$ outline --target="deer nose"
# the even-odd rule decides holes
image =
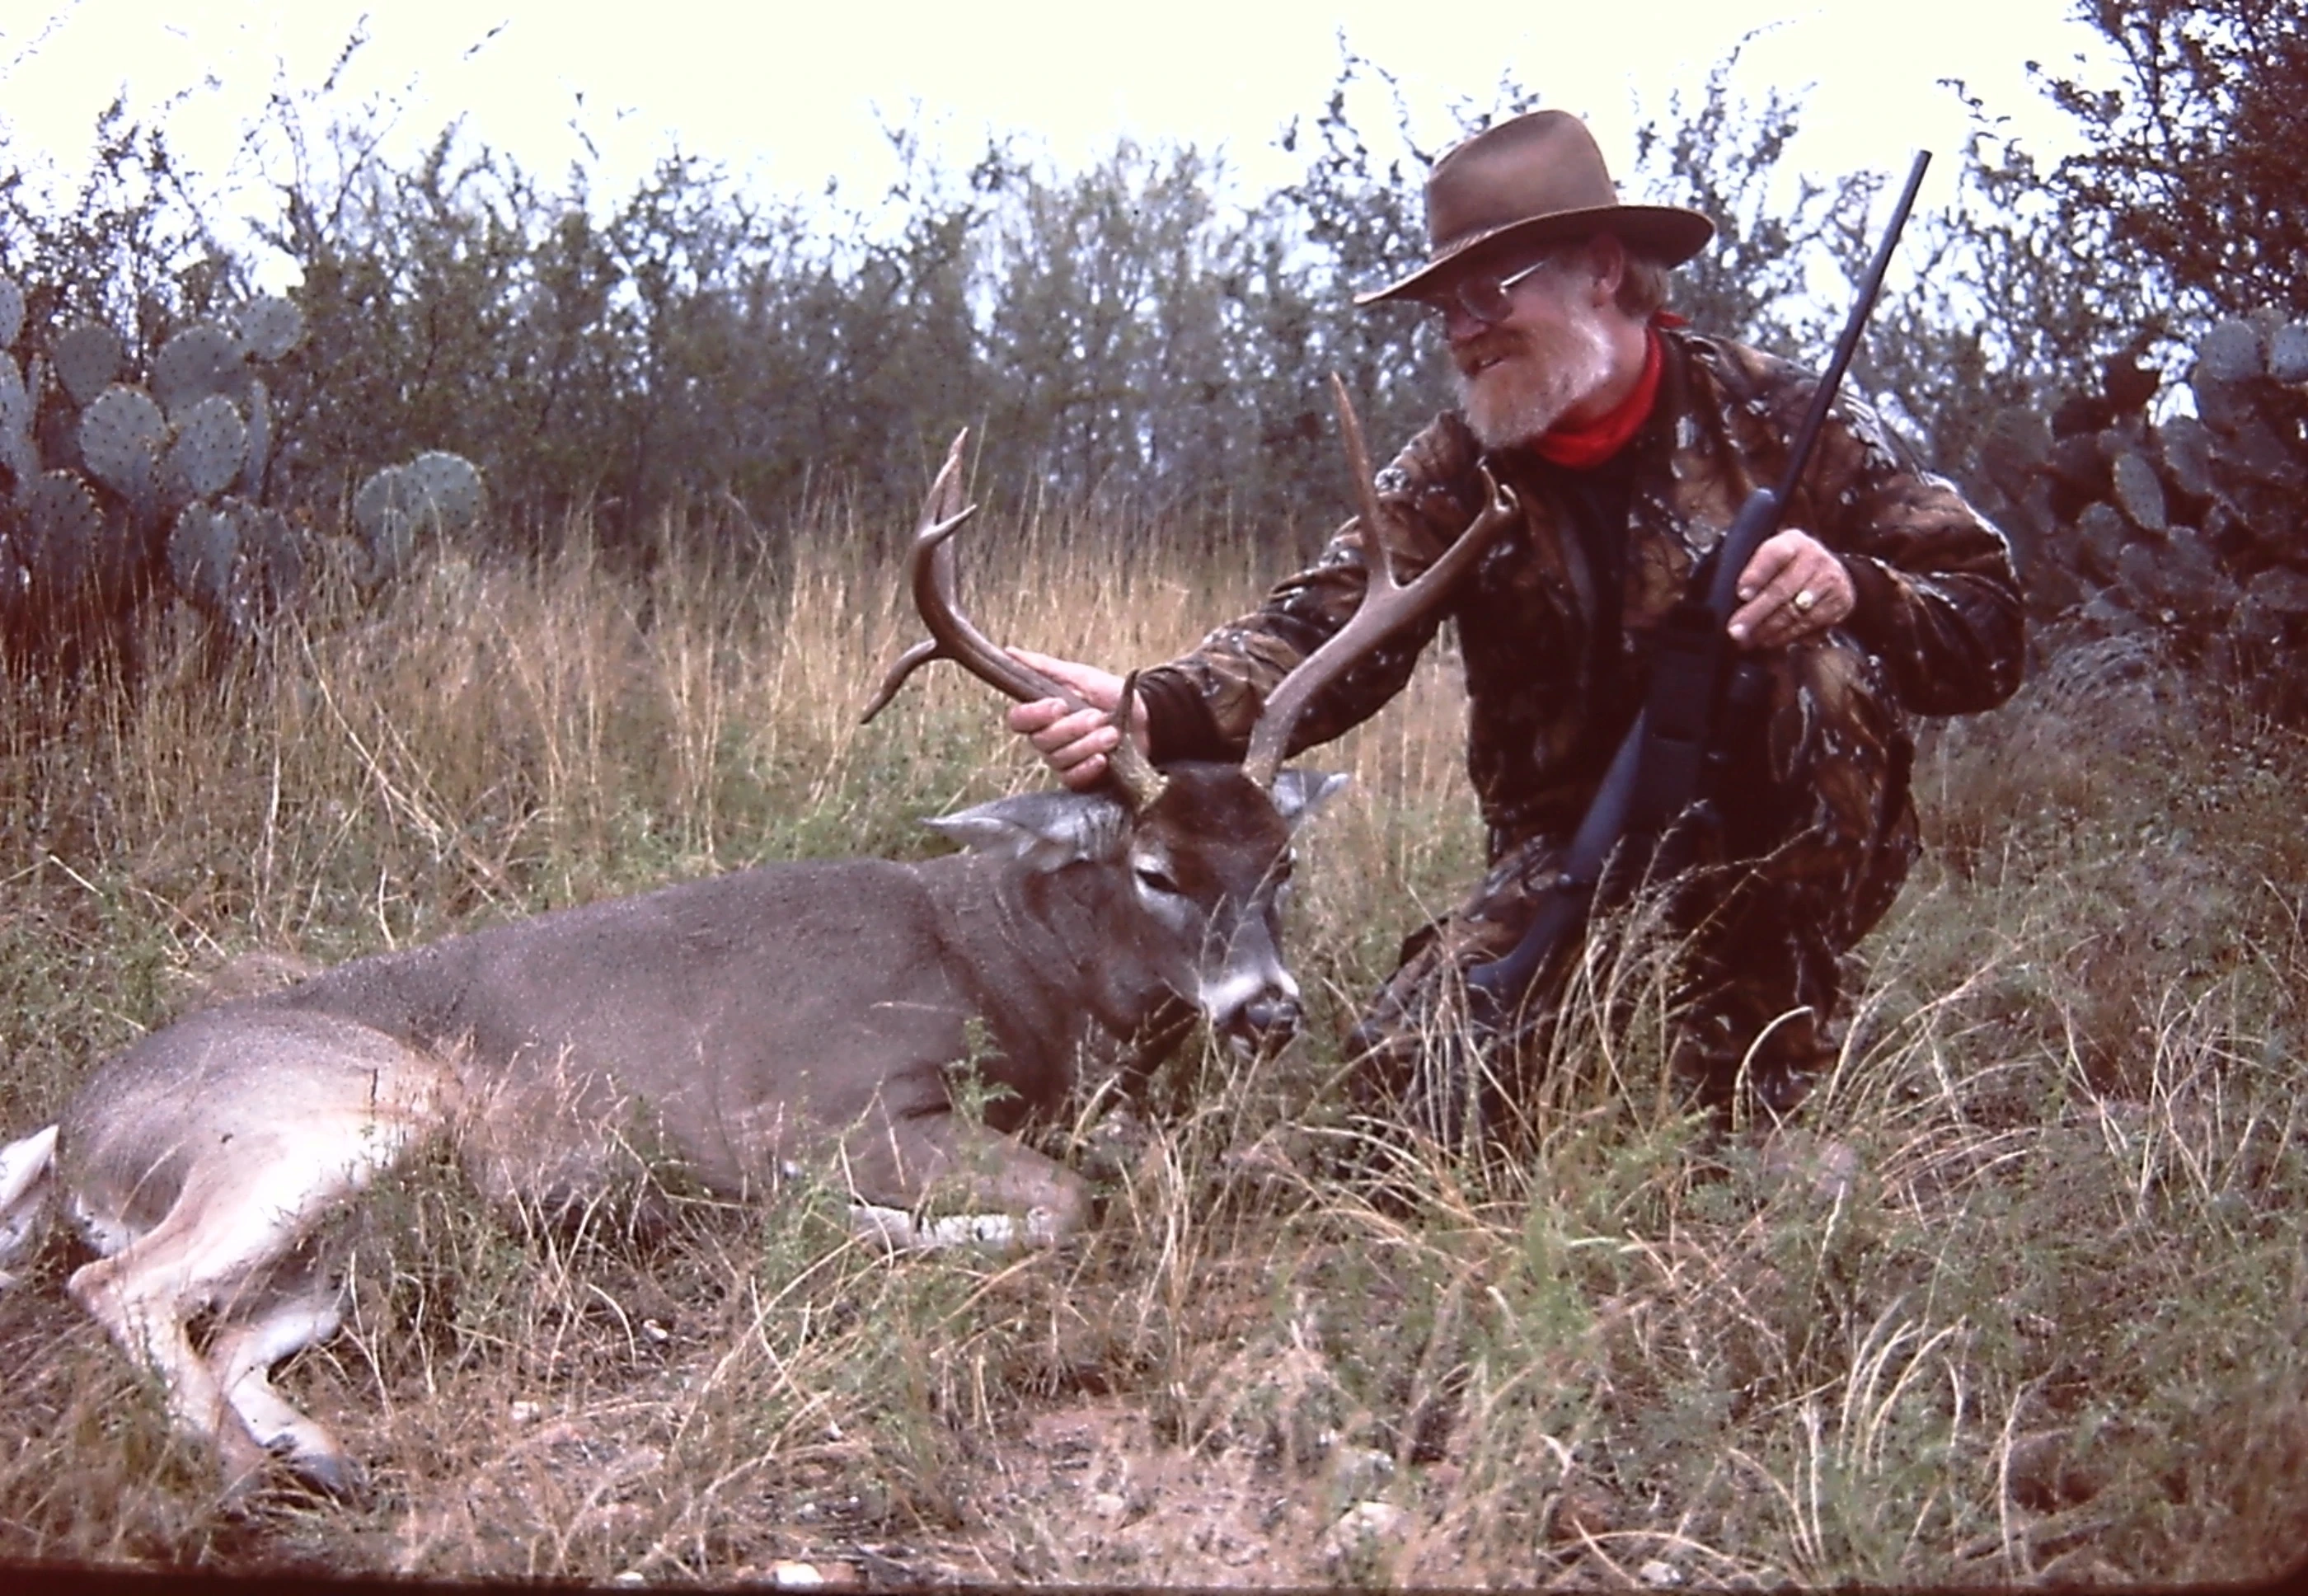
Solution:
[[[1248,1039],[1262,1048],[1279,1048],[1295,1035],[1302,1017],[1302,1007],[1296,996],[1289,992],[1270,988],[1248,1002],[1241,1012],[1239,1024]]]

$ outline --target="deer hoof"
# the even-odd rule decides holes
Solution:
[[[317,1492],[341,1504],[356,1505],[367,1499],[368,1483],[366,1471],[356,1461],[346,1455],[318,1454],[289,1457],[288,1466],[298,1480]]]

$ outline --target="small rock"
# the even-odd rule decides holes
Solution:
[[[646,1577],[639,1570],[628,1569],[613,1575],[609,1583],[614,1586],[625,1587],[635,1587],[646,1585]]]
[[[1374,1449],[1355,1448],[1339,1451],[1333,1464],[1334,1478],[1340,1496],[1357,1498],[1369,1497],[1383,1487],[1395,1472],[1395,1461],[1390,1454]]]
[[[1549,1522],[1550,1539],[1567,1541],[1605,1535],[1619,1527],[1619,1513],[1613,1497],[1590,1481],[1570,1484],[1557,1500]]]
[[[1298,1161],[1290,1144],[1292,1139],[1282,1128],[1270,1129],[1248,1146],[1231,1146],[1219,1156],[1222,1166],[1241,1175],[1256,1179],[1291,1180],[1300,1176]]]
[[[1839,1201],[1848,1195],[1860,1171],[1861,1160],[1856,1150],[1841,1141],[1820,1138],[1812,1133],[1797,1127],[1774,1133],[1762,1147],[1761,1164],[1764,1174],[1777,1181],[1802,1180],[1814,1195],[1826,1201]]]
[[[1659,1559],[1651,1559],[1641,1564],[1637,1570],[1637,1577],[1644,1585],[1658,1588],[1675,1586],[1683,1583],[1683,1574],[1670,1564]]]
[[[1326,1538],[1325,1557],[1333,1563],[1346,1562],[1368,1554],[1381,1543],[1392,1539],[1399,1532],[1408,1514],[1394,1504],[1380,1501],[1365,1501],[1351,1506],[1332,1526]]]
[[[772,1564],[769,1571],[769,1580],[771,1584],[782,1588],[812,1588],[826,1585],[829,1582],[823,1573],[811,1564],[796,1561],[779,1561]]]

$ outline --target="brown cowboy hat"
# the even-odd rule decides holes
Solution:
[[[1684,208],[1621,204],[1598,146],[1582,122],[1563,110],[1540,110],[1511,118],[1472,136],[1446,153],[1429,173],[1426,188],[1430,257],[1424,266],[1382,289],[1356,296],[1357,306],[1418,296],[1445,280],[1472,250],[1507,239],[1534,244],[1610,231],[1641,252],[1674,265],[1703,249],[1715,230],[1709,218]]]

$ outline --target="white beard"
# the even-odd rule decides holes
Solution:
[[[1497,450],[1529,442],[1553,427],[1565,413],[1605,384],[1612,372],[1612,352],[1600,315],[1583,308],[1573,314],[1561,336],[1534,328],[1495,328],[1456,352],[1456,379],[1460,405],[1470,429],[1486,449]],[[1469,377],[1467,362],[1494,355],[1504,357]]]

